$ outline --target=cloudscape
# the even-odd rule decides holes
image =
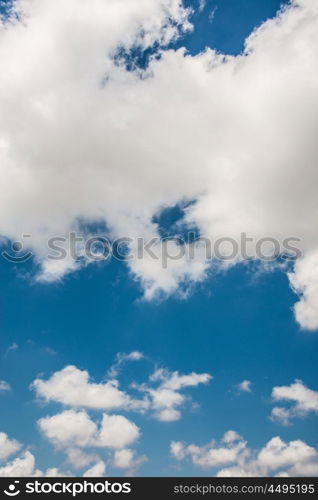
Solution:
[[[0,299],[0,476],[227,476],[318,476],[317,416],[318,412],[317,348],[318,312],[318,139],[318,0],[186,0],[6,0],[0,2],[0,268],[2,288]]]

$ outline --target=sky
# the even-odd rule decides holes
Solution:
[[[40,475],[111,476],[313,476],[318,475],[318,380],[317,376],[318,276],[316,139],[318,74],[318,7],[314,0],[300,0],[284,6],[277,0],[211,0],[181,4],[176,0],[148,0],[148,4],[94,0],[88,10],[85,0],[70,1],[64,11],[60,1],[17,0],[18,15],[8,13],[8,2],[1,2],[0,55],[0,171],[1,183],[0,220],[1,250],[14,257],[31,252],[32,257],[19,263],[0,256],[0,476]],[[190,230],[200,236],[237,238],[244,231],[256,240],[274,237],[286,251],[286,238],[298,238],[302,256],[284,261],[283,251],[271,262],[260,259],[253,242],[249,261],[237,255],[223,264],[206,258],[200,249],[193,260],[183,257],[164,266],[159,239],[185,236]],[[87,238],[104,234],[111,242],[121,237],[130,238],[126,251],[136,252],[136,238],[158,238],[154,244],[160,258],[90,260],[80,244],[81,259],[47,259],[47,239],[62,236],[66,250],[70,229]],[[20,253],[10,247],[14,241],[24,242]],[[180,244],[171,240],[173,252]]]

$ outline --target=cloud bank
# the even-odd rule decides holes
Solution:
[[[238,434],[234,431],[229,431],[224,435],[220,445],[214,441],[204,446],[190,445],[175,441],[171,443],[170,450],[173,457],[179,461],[189,458],[195,466],[206,470],[213,468],[217,469],[216,477],[268,477],[273,475],[290,477],[318,475],[318,451],[301,440],[286,442],[277,436],[273,438],[260,450],[254,450],[248,447],[247,442]]]

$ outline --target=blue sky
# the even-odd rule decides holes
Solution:
[[[260,450],[276,435],[286,442],[300,440],[314,448],[318,448],[317,429],[317,415],[314,410],[295,417],[288,426],[269,418],[274,406],[290,407],[288,402],[274,403],[271,397],[273,387],[290,386],[297,378],[313,391],[318,390],[317,371],[318,336],[315,332],[304,331],[294,318],[293,307],[298,297],[292,290],[286,274],[280,268],[265,272],[257,263],[242,263],[225,272],[210,272],[205,280],[195,284],[186,299],[173,294],[162,300],[144,301],[141,283],[127,270],[125,263],[114,261],[91,265],[71,273],[53,284],[34,281],[34,263],[30,262],[15,265],[2,258],[0,268],[1,283],[0,306],[0,379],[9,383],[11,390],[0,392],[1,414],[0,431],[17,440],[36,457],[36,466],[42,470],[52,467],[68,472],[73,468],[66,461],[64,448],[54,446],[36,424],[39,419],[57,414],[70,407],[56,401],[46,402],[39,400],[29,385],[37,378],[47,379],[69,364],[88,371],[95,383],[103,382],[118,353],[142,352],[145,359],[124,363],[119,375],[120,387],[135,395],[131,382],[144,383],[155,369],[164,368],[184,374],[212,374],[213,380],[181,391],[188,397],[182,406],[181,419],[165,423],[155,418],[152,411],[144,413],[119,411],[140,428],[141,435],[133,447],[138,456],[148,456],[135,473],[145,476],[187,476],[214,475],[222,466],[203,468],[195,464],[190,453],[183,459],[177,459],[168,451],[172,441],[205,446],[213,440],[220,441],[227,430],[234,430],[246,440],[250,450]],[[195,28],[176,42],[174,46],[185,46],[193,56],[208,47],[223,53],[236,55],[242,52],[245,38],[258,26],[277,12],[281,2],[274,0],[208,0],[200,13],[197,2],[187,2],[195,11],[191,19]],[[97,451],[100,458],[105,461],[107,475],[120,475],[124,473],[111,462],[111,450],[102,448]],[[251,381],[251,391],[239,391],[238,384],[245,380]],[[99,410],[87,410],[93,420],[98,420],[101,414]]]

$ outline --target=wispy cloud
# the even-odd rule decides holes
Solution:
[[[117,353],[115,362],[111,367],[108,372],[108,376],[112,378],[117,377],[123,367],[125,363],[132,361],[139,361],[145,358],[144,354],[142,352],[138,351],[133,351],[129,353]]]
[[[6,349],[5,353],[5,357],[11,352],[12,352],[18,349],[19,347],[19,345],[18,344],[14,342],[15,343],[13,343]]]

